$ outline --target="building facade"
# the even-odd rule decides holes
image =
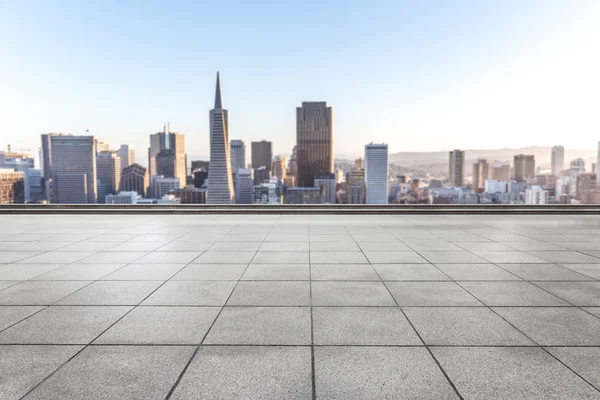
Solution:
[[[514,156],[513,165],[514,165],[513,174],[513,178],[515,181],[522,182],[528,179],[533,179],[536,175],[535,164],[535,160],[534,155],[528,155],[520,154]]]
[[[105,196],[108,194],[116,194],[120,187],[121,175],[122,171],[121,164],[121,160],[115,152],[107,151],[98,152],[96,160],[97,176],[98,203],[105,203]]]
[[[207,204],[231,204],[235,202],[231,167],[230,148],[229,149],[228,111],[223,108],[219,73],[217,73],[217,79],[214,109],[209,112],[210,118],[210,166],[208,172]]]
[[[246,169],[247,168],[246,155],[246,147],[245,143],[241,140],[231,140],[230,145],[231,169],[233,174],[236,174],[237,170],[241,168]]]
[[[152,197],[156,199],[160,199],[164,196],[176,191],[176,190],[180,189],[180,183],[179,178],[174,178],[166,177],[159,175],[154,175],[152,178],[152,182],[151,186],[152,190]]]
[[[157,175],[163,175],[167,177],[179,178],[181,184],[185,186],[186,178],[186,168],[185,139],[183,134],[174,132],[170,132],[170,126],[167,122],[164,127],[164,131],[150,135],[149,159],[148,163],[150,176]]]
[[[237,170],[236,178],[235,197],[236,204],[252,204],[254,200],[254,191],[253,170],[251,169],[241,168]]]
[[[303,102],[301,107],[297,107],[297,165],[298,171],[297,176],[296,185],[300,187],[314,187],[314,174],[323,173],[334,173],[333,136],[333,115],[332,108],[327,106],[327,102]]]
[[[272,167],[273,153],[272,146],[272,142],[263,140],[259,142],[251,142],[251,150],[252,168],[255,169],[261,167],[265,167],[266,170],[270,172]]]
[[[321,191],[319,188],[311,187],[295,187],[291,188],[287,188],[284,194],[284,204],[321,204]]]
[[[457,149],[449,152],[449,178],[450,184],[456,187],[462,187],[464,183],[464,170],[465,152]]]
[[[0,168],[0,204],[6,204],[25,203],[25,179],[24,172],[19,171],[9,168]]]
[[[285,156],[281,155],[277,156],[275,156],[273,161],[272,166],[271,172],[273,177],[277,177],[280,181],[284,181],[287,175],[287,165]]]
[[[374,144],[372,143],[365,146],[365,176],[366,198],[366,204],[388,204],[388,195],[389,191],[388,180],[388,146],[385,144]]]
[[[129,192],[135,192],[142,196],[145,196],[149,183],[147,169],[140,165],[135,163],[128,166],[122,170],[120,185],[120,191]]]
[[[555,176],[559,176],[564,169],[564,160],[565,150],[563,146],[553,146],[551,152],[551,173]]]
[[[134,191],[122,191],[117,194],[109,194],[105,196],[105,204],[137,204],[143,197]]]
[[[117,151],[117,155],[120,159],[121,161],[121,169],[123,169],[135,163],[135,151],[134,147],[126,144],[125,145],[121,145],[119,150]]]
[[[52,182],[52,203],[61,204],[91,204],[97,202],[97,187],[96,154],[95,140],[93,136],[85,136],[59,135],[50,137]]]
[[[319,188],[321,192],[321,204],[336,204],[336,184],[335,174],[325,173],[320,173],[315,175],[314,180],[314,184],[315,188]]]
[[[485,184],[485,181],[489,179],[489,171],[490,167],[486,159],[479,158],[477,162],[473,164],[473,170],[472,183],[474,188],[484,188]]]

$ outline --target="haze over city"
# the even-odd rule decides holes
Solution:
[[[249,142],[264,139],[273,141],[275,153],[289,154],[295,142],[295,109],[304,101],[327,101],[334,109],[336,155],[360,155],[367,141],[388,142],[390,153],[405,151],[428,151],[458,148],[496,148],[562,144],[569,149],[594,149],[600,130],[598,115],[600,83],[600,30],[597,26],[600,4],[596,1],[534,1],[435,2],[435,7],[414,2],[387,1],[365,10],[364,3],[351,1],[299,4],[262,2],[173,3],[45,1],[41,2],[3,2],[0,7],[3,18],[0,35],[11,39],[3,43],[0,71],[1,142],[37,153],[40,132],[59,132],[94,135],[113,143],[130,143],[142,153],[148,145],[148,134],[160,131],[165,120],[170,120],[172,130],[186,134],[186,153],[206,157],[209,153],[208,110],[212,108],[215,70],[223,75],[224,102],[231,113],[230,136]]]

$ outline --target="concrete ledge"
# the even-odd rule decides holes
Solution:
[[[84,205],[37,205],[12,204],[8,205],[0,205],[0,214],[168,214],[545,214],[589,214],[600,215],[600,205],[480,205],[373,205],[108,205],[104,204]]]

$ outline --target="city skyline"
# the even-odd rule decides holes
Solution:
[[[451,148],[490,148],[561,144],[567,148],[586,148],[590,137],[600,132],[599,122],[593,117],[598,109],[599,71],[600,59],[594,49],[600,47],[600,36],[595,24],[600,6],[597,2],[583,1],[575,5],[534,0],[526,1],[467,3],[458,6],[439,4],[435,12],[414,4],[388,2],[364,15],[358,2],[330,2],[316,14],[282,5],[256,5],[236,4],[236,14],[261,17],[251,24],[238,16],[227,22],[229,29],[224,31],[220,51],[209,41],[200,40],[213,26],[197,23],[200,5],[148,5],[144,17],[178,17],[179,25],[167,32],[149,31],[135,19],[124,21],[139,11],[128,5],[95,5],[110,16],[100,26],[80,5],[42,4],[34,12],[15,2],[0,5],[7,22],[0,30],[4,36],[21,38],[8,43],[0,80],[4,95],[0,102],[3,115],[2,137],[15,148],[37,149],[37,136],[44,132],[89,133],[113,143],[121,141],[140,149],[146,148],[145,136],[165,120],[170,120],[175,130],[186,135],[189,155],[206,157],[209,153],[206,109],[210,109],[210,97],[203,95],[211,87],[214,70],[221,70],[233,90],[228,97],[228,106],[236,116],[231,122],[233,137],[248,141],[273,140],[275,154],[288,154],[294,142],[294,107],[304,101],[326,101],[336,108],[336,155],[359,154],[364,143],[372,140],[389,143],[390,152],[444,150]],[[215,6],[202,7],[202,18],[220,17],[223,10]],[[304,36],[294,32],[309,20],[314,22],[312,35]],[[146,45],[129,54],[122,51],[143,38]],[[116,32],[123,43],[107,49]],[[207,62],[189,54],[216,54]],[[275,28],[282,34],[280,39],[271,37]],[[337,33],[323,23],[330,20]],[[267,107],[270,118],[262,118]]]

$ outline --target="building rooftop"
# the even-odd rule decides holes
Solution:
[[[370,399],[403,397],[413,399],[600,399],[600,215],[122,215],[0,215],[0,399],[218,399]]]

